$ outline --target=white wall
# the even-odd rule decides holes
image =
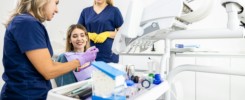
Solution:
[[[53,48],[55,54],[60,54],[58,53],[64,52],[65,45],[65,41],[64,40],[67,29],[71,24],[76,24],[79,18],[81,12],[83,8],[90,6],[92,4],[92,0],[60,0],[58,7],[59,11],[58,14],[55,15],[52,21],[46,22],[45,24],[48,31],[49,35]]]
[[[5,30],[5,28],[3,24],[1,23],[4,23],[8,17],[6,17],[10,14],[9,13],[13,8],[15,1],[16,0],[11,0],[3,1],[4,0],[0,1],[0,87],[1,89],[4,83],[2,80],[2,74],[4,69],[3,66],[2,62],[3,52],[3,41]]]

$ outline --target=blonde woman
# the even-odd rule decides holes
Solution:
[[[59,62],[66,62],[70,60],[70,56],[73,55],[79,55],[84,53],[90,46],[90,41],[88,35],[88,34],[85,27],[79,24],[72,24],[68,29],[66,39],[66,52],[60,55],[59,56],[57,60]],[[61,86],[73,83],[84,80],[90,78],[91,73],[94,68],[92,66],[88,66],[86,65],[83,67],[82,65],[83,70],[82,68],[83,71],[72,71],[68,73],[63,75],[56,78],[55,79],[57,86]]]
[[[84,8],[80,16],[78,23],[81,24],[86,27],[87,30],[90,38],[91,42],[90,41],[91,46],[95,46],[101,51],[97,53],[96,61],[103,61],[107,63],[111,62],[116,63],[118,63],[119,59],[119,56],[113,53],[112,50],[111,51],[113,41],[119,28],[123,23],[123,19],[120,11],[117,7],[113,6],[113,4],[112,0],[94,0],[94,5],[90,7]]]
[[[88,49],[84,54],[69,62],[63,63],[53,62],[51,58],[53,54],[53,52],[47,31],[42,23],[45,21],[51,21],[55,14],[59,12],[57,6],[60,0],[19,0],[18,4],[14,12],[6,24],[6,30],[4,39],[3,58],[4,71],[3,75],[3,79],[5,82],[4,86],[2,87],[0,99],[3,100],[45,100],[48,92],[51,88],[50,80],[56,77],[69,72],[75,69],[79,66],[81,66],[88,62],[94,61],[96,54],[99,51],[94,47]]]

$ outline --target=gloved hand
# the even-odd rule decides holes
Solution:
[[[93,41],[95,41],[95,40],[98,35],[99,34],[88,32],[89,39]]]
[[[70,52],[65,53],[65,56],[68,61],[71,61],[77,59],[81,62],[80,63],[81,66],[88,62],[94,61],[96,57],[97,53],[99,50],[94,46],[89,48],[85,51],[87,52],[82,53]]]
[[[91,62],[95,60],[97,53],[98,51],[99,53],[98,47],[97,49],[94,45],[93,47],[88,48],[84,54],[83,54],[79,57],[78,58],[79,62],[80,60],[80,64],[81,66],[88,62]]]
[[[103,43],[109,36],[110,38],[110,33],[108,32],[103,32],[99,34],[98,34],[94,41],[96,43]]]
[[[67,52],[64,54],[68,62],[69,61],[70,61],[78,59],[78,56],[79,58],[82,54],[83,56],[83,52]]]

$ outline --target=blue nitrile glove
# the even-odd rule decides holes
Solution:
[[[85,51],[87,52],[83,52],[85,53],[83,54],[79,57],[78,56],[78,60],[80,61],[80,64],[81,66],[87,62],[91,62],[95,60],[97,53],[98,52],[99,52],[98,48],[97,48],[94,46],[89,48]]]
[[[68,62],[69,61],[76,60],[77,59],[85,53],[82,52],[67,52],[64,54]]]

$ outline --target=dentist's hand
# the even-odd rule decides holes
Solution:
[[[98,51],[99,53],[98,47],[97,49],[94,45],[93,47],[88,48],[84,54],[83,54],[79,57],[78,58],[79,62],[80,60],[80,64],[81,66],[88,62],[91,62],[95,60],[97,53]]]

